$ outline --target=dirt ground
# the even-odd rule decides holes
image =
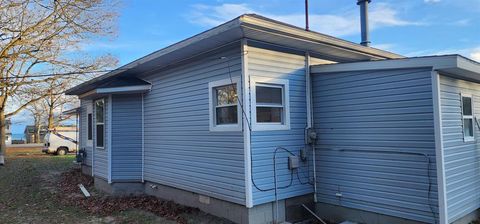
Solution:
[[[79,174],[74,170],[80,168],[73,163],[74,155],[60,156],[44,155],[39,148],[7,148],[6,166],[0,167],[0,217],[1,223],[95,223],[198,223],[229,223],[228,221],[206,214],[196,209],[188,208],[148,197],[115,199],[95,191],[87,179],[82,180],[94,197],[87,200],[82,199],[80,189],[77,193],[73,186],[77,183],[72,183],[72,178]],[[77,198],[81,200],[71,200]],[[95,208],[90,209],[91,205]]]

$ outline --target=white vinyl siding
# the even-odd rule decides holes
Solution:
[[[463,132],[464,126],[462,107],[463,102],[461,96],[470,96],[472,100],[472,120],[479,116],[480,104],[476,103],[480,101],[480,84],[441,75],[440,81],[442,129],[445,173],[446,194],[448,223],[451,223],[480,208],[480,168],[480,158],[479,151],[480,147],[477,142],[479,133],[477,124],[473,122],[473,129],[474,141],[465,141]]]
[[[152,90],[144,95],[144,156],[144,180],[161,184],[245,205],[244,143],[242,131],[210,131],[209,124],[209,82],[237,77],[241,76],[240,44],[236,43],[201,56],[195,59],[169,69],[148,74],[141,78],[152,83]],[[218,59],[225,56],[226,60]],[[237,89],[238,93],[243,90]]]

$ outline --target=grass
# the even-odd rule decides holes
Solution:
[[[57,183],[62,173],[76,166],[73,162],[75,155],[60,156],[44,155],[39,148],[12,148],[7,150],[6,165],[0,168],[0,223],[37,223],[41,224],[62,223],[161,223],[170,224],[175,222],[146,211],[135,209],[120,212],[102,217],[91,214],[78,207],[61,205],[58,200],[58,196],[61,192],[57,188]],[[223,223],[226,221],[201,212],[180,215],[189,223]]]

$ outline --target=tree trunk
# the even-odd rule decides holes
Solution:
[[[39,124],[36,124],[35,127],[35,143],[41,143],[41,127],[43,127]]]
[[[5,162],[4,160],[4,156],[6,152],[6,120],[4,108],[0,108],[0,166],[3,166]]]
[[[54,128],[55,127],[54,122],[54,118],[53,107],[51,107],[49,108],[48,117],[48,130],[50,130]]]

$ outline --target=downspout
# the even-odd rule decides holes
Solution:
[[[306,135],[305,138],[308,143],[310,138],[309,134],[313,127],[313,114],[312,91],[312,84],[310,70],[310,66],[311,62],[310,53],[307,51],[305,55],[305,59],[306,91],[307,114],[307,123],[306,132],[305,130]],[[311,142],[312,154],[313,173],[314,187],[314,201],[316,204],[317,200],[317,190],[316,183],[317,185],[316,176],[316,164],[315,157],[316,159],[315,146],[315,142],[313,142],[312,144]]]
[[[245,190],[246,208],[253,208],[253,189],[251,156],[251,133],[249,121],[251,117],[250,112],[250,89],[248,67],[248,46],[247,39],[241,39],[241,51],[242,73],[242,105],[243,115],[242,115],[244,143],[244,150],[245,182]]]
[[[107,125],[108,129],[108,133],[107,137],[108,137],[107,141],[108,157],[108,172],[109,170],[108,177],[108,183],[112,183],[112,113],[112,106],[113,102],[112,100],[112,96],[111,93],[108,97],[108,101],[107,105],[108,111],[108,117],[107,121],[108,123]]]
[[[144,154],[145,149],[144,144],[144,93],[142,93],[141,96],[141,108],[142,112],[141,113],[142,119],[141,123],[142,121],[142,169],[141,173],[142,177],[141,178],[142,183],[144,183]]]
[[[91,109],[90,111],[92,114],[92,125],[91,123],[92,131],[92,146],[91,144],[92,150],[92,156],[91,154],[92,160],[91,158],[92,162],[91,167],[92,177],[94,177],[94,165],[95,159],[94,161],[96,146],[96,137],[93,131],[97,128],[94,128],[94,120],[96,120],[96,117],[94,112],[93,114],[94,107],[94,103],[92,100],[90,103],[90,107],[89,107],[87,103],[87,129],[88,127],[88,108],[92,108]],[[96,130],[95,133],[96,135]],[[88,146],[88,143],[87,144]]]

